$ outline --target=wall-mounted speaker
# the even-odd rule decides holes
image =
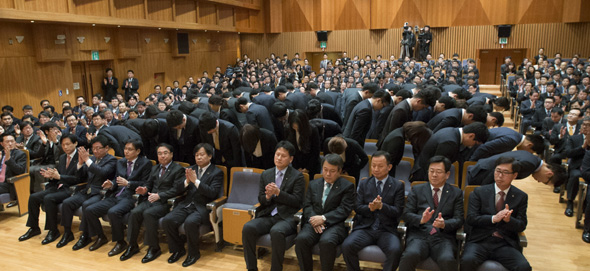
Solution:
[[[511,25],[499,25],[498,28],[498,37],[501,38],[509,38],[511,34]]]
[[[325,41],[326,43],[328,38],[327,35],[327,31],[316,31],[317,38],[319,42]]]
[[[189,37],[188,33],[177,33],[177,51],[179,55],[182,54],[189,54]]]

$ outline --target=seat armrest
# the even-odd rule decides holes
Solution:
[[[345,221],[345,227],[349,228],[348,229],[348,234],[350,234],[351,233],[353,229],[354,223],[355,212],[353,211]]]
[[[132,195],[133,199],[137,201],[139,199],[140,195],[138,194],[134,194]]]
[[[46,186],[50,183],[48,182],[43,182],[39,185],[41,185],[42,190],[46,190]]]
[[[404,221],[400,221],[398,225],[397,230],[400,236],[400,238],[402,249],[405,248],[407,232],[407,226],[406,226]]]
[[[462,229],[457,230],[456,235],[457,240],[461,241],[465,241],[466,239],[466,233],[464,232],[464,228],[460,228]]]
[[[104,197],[108,191],[107,189],[101,189],[100,193],[102,197],[103,196]]]
[[[528,241],[526,237],[526,234],[524,232],[520,232],[519,235],[519,243],[521,247],[522,248],[527,247],[528,243]]]
[[[207,209],[212,211],[219,207],[227,202],[227,197],[225,196],[223,196],[207,204]]]
[[[85,181],[84,183],[80,183],[69,187],[70,193],[70,194],[74,194],[78,188],[82,187],[83,186],[87,185],[87,184]]]
[[[253,217],[251,218],[254,218],[256,213],[256,209],[260,206],[260,203],[258,203],[254,205],[248,209],[248,213]]]
[[[301,209],[300,211],[298,211],[295,215],[294,213],[294,218],[296,222],[300,223],[302,219],[303,213]]]
[[[24,174],[20,174],[6,179],[7,182],[13,184],[17,181],[26,177],[29,176],[29,173],[22,173]]]

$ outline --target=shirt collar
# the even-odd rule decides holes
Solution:
[[[73,159],[77,152],[77,149],[75,149],[74,152],[73,152],[69,155],[67,155],[71,158],[69,159]]]
[[[288,167],[285,167],[283,170],[279,170],[279,169],[275,167],[275,176],[279,174],[277,173],[281,172],[283,175],[284,176]]]
[[[460,135],[460,144],[464,143],[463,142],[463,133],[462,128],[458,128]]]
[[[496,185],[498,184],[494,183],[495,193],[495,195],[499,193],[501,191],[502,191],[506,194],[504,195],[507,195],[510,189],[510,187],[508,187],[508,188],[504,190],[500,190],[500,188]]]
[[[204,167],[202,167],[202,168],[197,166],[199,170],[200,169],[203,169],[203,173],[204,172],[208,169],[211,164],[210,162],[209,164]]]

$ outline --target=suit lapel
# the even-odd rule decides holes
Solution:
[[[283,179],[279,188],[280,190],[284,190],[286,186],[285,184],[289,181],[290,173],[290,167],[287,167],[287,168],[283,177]]]
[[[392,177],[388,176],[388,177],[385,182],[383,187],[382,194],[383,195],[387,195],[387,194],[392,187],[392,186],[396,184],[393,182]],[[374,186],[376,190],[376,183]]]
[[[439,204],[437,209],[436,210],[435,215],[440,212],[449,197],[450,193],[449,192],[451,186],[450,185],[445,183],[442,190],[441,197],[439,200]]]
[[[426,188],[424,190],[425,197],[427,198],[428,204],[430,206],[431,210],[434,209],[434,205],[432,191],[431,185],[428,183],[426,183]]]
[[[508,193],[505,197],[505,199],[504,203],[508,205],[510,209],[513,209],[513,205],[516,198],[515,197],[515,192],[514,194],[515,189],[514,186],[511,186],[511,188]]]
[[[334,195],[337,194],[340,186],[341,178],[340,178],[336,180],[332,186],[328,195],[325,201],[324,206],[324,210],[325,210]],[[323,195],[323,190],[322,192],[322,197]],[[320,201],[321,203],[321,199],[320,197]]]
[[[488,206],[489,210],[487,211],[491,214],[496,214],[495,205],[495,187],[492,183],[492,185],[489,185],[487,194],[490,195],[488,199],[487,198]]]

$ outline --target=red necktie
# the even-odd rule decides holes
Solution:
[[[434,193],[433,198],[435,210],[436,208],[437,210],[439,203],[438,190],[439,192],[440,188],[435,188],[433,189]],[[436,233],[437,231],[438,230],[434,227],[433,226],[430,232],[430,235],[432,235]]]
[[[66,170],[68,168],[71,161],[71,159],[70,155],[67,155]]]
[[[496,212],[498,212],[504,209],[504,205],[505,201],[504,199],[505,193],[504,191],[501,191],[497,193],[501,196],[500,197],[496,203]],[[498,232],[500,231],[496,231],[491,235],[498,238],[503,238],[503,236]]]
[[[164,166],[162,166],[159,178],[161,178],[164,174],[166,170],[166,167]]]

